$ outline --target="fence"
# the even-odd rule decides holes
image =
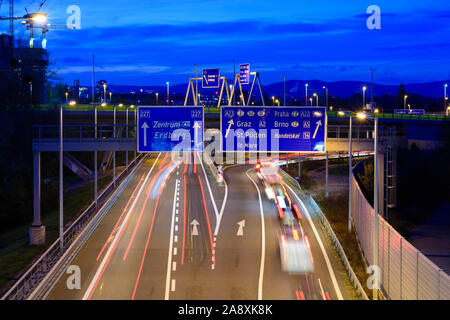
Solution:
[[[113,181],[98,195],[98,205],[97,208],[94,200],[83,212],[63,233],[64,247],[60,249],[59,239],[58,238],[20,278],[0,300],[21,300],[26,299],[39,284],[71,245],[76,238],[84,229],[98,212],[97,210],[103,206],[116,189]],[[123,180],[127,177],[128,173],[137,165],[137,161],[144,158],[141,153],[140,155],[130,163],[126,170],[122,171],[116,178],[116,186],[119,186]]]
[[[407,241],[391,226],[379,215],[379,238],[378,259],[381,272],[381,290],[388,298],[396,300],[450,300],[450,277],[442,270]],[[373,264],[373,253],[374,235],[373,231],[374,215],[374,210],[362,193],[354,174],[352,180],[352,208],[353,224],[355,228],[361,250],[369,266]]]

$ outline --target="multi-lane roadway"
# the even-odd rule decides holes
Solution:
[[[81,268],[81,289],[68,289],[67,282],[69,274],[64,274],[47,294],[45,299],[173,299],[177,300],[202,299],[325,299],[354,299],[355,295],[346,277],[344,269],[302,192],[285,183],[285,187],[291,199],[301,208],[302,216],[298,222],[308,239],[314,264],[314,272],[309,274],[289,275],[281,270],[280,255],[277,235],[280,227],[276,206],[265,196],[263,187],[252,164],[227,166],[224,171],[225,184],[219,187],[211,176],[207,167],[201,160],[202,153],[160,153],[144,162],[113,206],[71,263]]]

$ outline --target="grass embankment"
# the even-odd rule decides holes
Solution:
[[[3,288],[9,280],[18,280],[14,277],[18,274],[49,247],[59,236],[59,207],[42,215],[42,222],[46,229],[46,240],[44,244],[39,246],[29,246],[28,232],[29,224],[20,226],[8,231],[3,232],[0,236],[0,287],[3,294],[5,290]],[[73,190],[64,193],[64,224],[66,224],[75,218],[79,214],[91,203],[94,196],[93,182],[78,188],[75,193]],[[98,180],[98,188],[101,190],[112,181],[112,177],[108,176]]]
[[[368,296],[371,297],[371,290],[366,286],[366,282],[369,276],[366,272],[366,265],[359,248],[354,228],[350,234],[348,231],[348,184],[344,191],[336,195],[329,194],[328,200],[326,197],[324,191],[320,192],[314,199],[317,203],[325,215],[344,250],[349,262],[365,291]],[[325,165],[324,161],[302,161],[300,186],[309,193],[319,185],[319,183],[308,174],[312,170],[316,170],[321,171],[325,170]],[[348,174],[348,159],[329,159],[329,179],[331,180],[333,176],[340,176]],[[298,176],[298,164],[290,164],[287,172],[294,177]]]

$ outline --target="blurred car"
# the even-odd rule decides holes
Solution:
[[[304,274],[314,272],[314,265],[311,251],[309,241],[307,237],[303,238],[301,231],[298,225],[293,223],[290,225],[282,224],[279,234],[279,242],[281,265],[282,270],[291,274]]]

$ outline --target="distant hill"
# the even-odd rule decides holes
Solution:
[[[315,92],[322,96],[325,92],[323,86],[327,86],[330,96],[343,98],[352,96],[353,94],[362,93],[362,87],[367,86],[366,96],[370,98],[370,83],[359,81],[347,81],[327,82],[319,80],[288,80],[286,83],[286,94],[291,97],[296,98],[305,98],[305,83],[308,83],[308,96],[311,96]],[[405,84],[406,93],[413,93],[421,95],[425,97],[443,97],[444,93],[444,83],[450,83],[450,81],[438,81],[425,83]],[[165,86],[144,86],[122,85],[110,85],[109,87],[113,93],[129,93],[133,91],[137,93],[142,89],[144,92],[149,90],[156,92],[165,93],[167,89]],[[387,94],[396,95],[399,85],[384,85],[374,83],[374,95],[378,96]],[[283,97],[283,82],[278,82],[267,85],[263,85],[263,92],[269,95],[274,95],[279,97]],[[188,83],[183,84],[170,85],[170,92],[177,94],[186,94]],[[204,92],[211,92],[218,91],[221,89],[202,89],[199,81],[199,91]],[[242,87],[245,90],[250,90],[250,85]]]

